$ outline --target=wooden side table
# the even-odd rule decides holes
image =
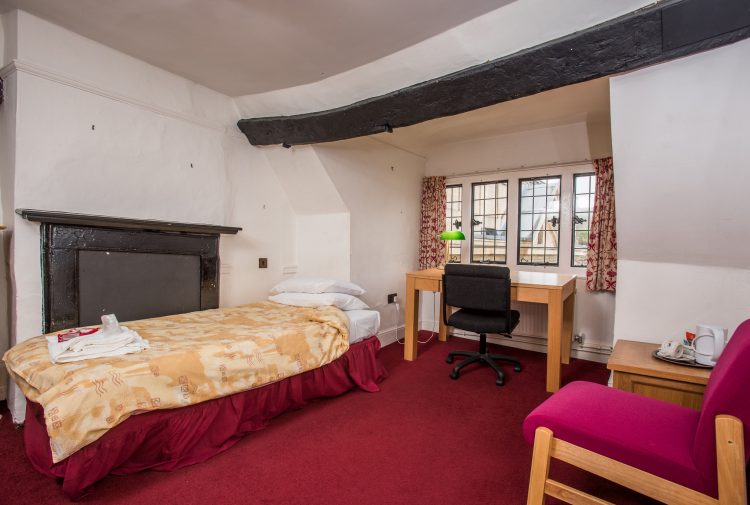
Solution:
[[[691,408],[700,409],[704,392],[711,370],[702,368],[696,368],[669,363],[658,359],[652,356],[653,351],[659,348],[658,344],[640,342],[624,340],[618,340],[606,367],[613,372],[614,387],[623,390],[685,406]]]

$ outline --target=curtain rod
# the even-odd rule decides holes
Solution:
[[[496,174],[504,172],[514,172],[535,170],[547,168],[557,168],[585,164],[589,164],[593,161],[589,159],[584,159],[584,160],[547,164],[534,165],[503,169],[500,168],[492,170],[471,172],[459,174],[446,175],[446,179],[454,179],[472,176]]]

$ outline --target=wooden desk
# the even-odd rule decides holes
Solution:
[[[615,388],[662,400],[700,410],[704,391],[710,374],[711,369],[696,368],[673,364],[659,360],[652,356],[652,352],[660,347],[656,344],[624,340],[618,340],[608,362],[607,368],[613,371],[613,384]]]
[[[547,312],[548,326],[548,344],[546,390],[552,392],[559,390],[560,385],[561,363],[569,363],[572,338],[575,295],[575,275],[539,272],[511,271],[511,299],[517,301],[546,304],[548,308]],[[442,280],[443,270],[435,268],[406,273],[406,309],[404,359],[410,361],[417,359],[417,336],[419,321],[419,291],[442,292]],[[444,324],[441,312],[439,318],[439,341],[447,341],[448,329]]]

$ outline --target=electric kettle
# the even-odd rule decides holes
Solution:
[[[727,338],[728,330],[717,326],[705,325],[697,325],[695,337],[693,343],[695,358],[696,363],[710,366],[714,366],[724,348]]]

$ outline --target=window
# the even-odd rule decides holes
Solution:
[[[559,237],[561,176],[552,176],[528,179],[520,179],[519,184],[519,222],[518,263],[532,265],[559,265]]]
[[[446,185],[446,221],[444,230],[461,230],[462,226],[462,185]],[[449,241],[449,262],[454,263],[461,263],[461,241]]]
[[[471,263],[505,263],[507,254],[507,200],[507,181],[492,181],[472,184],[472,206]]]
[[[594,174],[578,174],[574,175],[574,200],[573,227],[571,266],[576,267],[585,267],[587,263],[587,254],[590,226],[594,203],[596,178]]]

